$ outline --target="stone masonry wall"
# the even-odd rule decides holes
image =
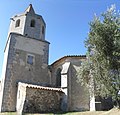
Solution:
[[[66,81],[64,79],[62,82],[62,77],[66,76],[67,78],[67,103],[68,111],[78,111],[89,110],[90,107],[89,106],[90,102],[89,97],[89,93],[87,88],[83,86],[81,86],[81,84],[76,81],[78,81],[77,74],[78,71],[82,62],[85,58],[86,57],[70,57],[68,56],[65,60],[61,61],[61,59],[59,62],[55,63],[55,68],[53,65],[52,70],[53,73],[52,74],[53,83],[55,82],[56,76],[56,72],[58,68],[61,68],[62,71],[66,71],[65,73],[61,73],[61,83],[64,82]],[[68,67],[63,67],[63,64],[64,66],[66,62],[67,63],[70,62],[70,66],[68,68],[69,68],[67,72],[67,68]]]
[[[45,38],[45,27],[46,29],[45,25],[46,26],[41,16],[40,16],[36,14],[32,14],[32,15],[29,13],[26,14],[26,19],[24,31],[24,35],[26,35],[26,34],[30,37],[37,39],[39,39],[44,40]],[[36,24],[34,25],[36,26],[31,28],[30,25],[29,27],[31,20],[32,20],[34,19]],[[44,33],[42,33],[42,27],[44,27]]]
[[[28,12],[23,12],[25,13],[14,15],[16,16],[13,16],[10,24],[10,28],[8,34],[9,37],[9,34],[13,32],[16,33],[17,33],[28,36],[29,37],[41,40],[45,40],[45,33],[46,25],[42,17],[43,16],[38,15],[34,13]],[[35,26],[34,27],[30,27],[31,21],[32,20],[36,21],[35,22]],[[20,20],[20,24],[17,28],[16,25],[16,21],[19,20]],[[44,32],[43,32],[42,28],[43,29],[44,26]]]
[[[11,40],[10,39],[9,37],[9,42],[7,44],[7,49],[5,49],[5,54],[9,53],[7,54],[9,55],[5,55],[4,59],[5,58],[7,59],[3,66],[4,66],[4,70],[5,69],[2,75],[2,88],[3,88],[2,92],[3,92],[1,96],[1,111],[15,111],[15,107],[14,106],[15,102],[13,98],[12,100],[12,95],[14,98],[14,94],[12,90],[10,89],[13,88],[14,88],[16,92],[16,83],[12,84],[13,72],[11,72],[12,70],[13,65],[12,62],[14,59],[15,51],[13,47],[15,45],[16,41],[15,39]]]
[[[5,75],[6,77],[6,74],[9,74],[9,69],[7,73],[6,72],[7,67],[6,66],[8,62],[7,61],[8,57],[9,45],[10,41],[9,37],[5,48],[4,57],[4,59],[2,71],[1,80],[1,84],[0,97],[0,113],[3,109],[3,105],[2,107],[3,100],[3,96],[4,90],[5,90],[4,85],[6,79]],[[4,104],[9,104],[7,102]]]
[[[75,111],[80,111],[89,110],[90,109],[89,105],[90,106],[89,94],[88,89],[84,86],[80,85],[82,84],[78,82],[77,73],[79,66],[77,66],[73,64],[71,68],[72,68],[71,71],[71,75],[70,73],[71,78],[71,82],[68,83],[71,84],[71,92],[70,90],[71,94],[71,100],[70,98],[71,102],[71,105],[70,110]]]
[[[25,103],[23,108],[23,112],[28,113],[34,113],[49,112],[56,112],[61,111],[61,102],[60,102],[62,97],[62,93],[60,92],[48,90],[37,89],[31,88],[27,88],[26,91],[26,96]]]
[[[10,43],[6,66],[6,70],[3,76],[5,76],[5,78],[2,88],[3,86],[3,92],[1,108],[2,110],[0,111],[16,111],[15,105],[16,106],[17,88],[17,83],[20,82],[24,82],[36,84],[42,85],[44,86],[49,85],[49,77],[48,73],[47,62],[44,61],[46,56],[45,57],[44,54],[46,55],[46,44],[48,45],[48,44],[41,41],[30,39],[32,38],[26,38],[26,37],[15,34],[11,34]],[[27,61],[27,56],[30,54],[34,56],[34,61],[32,65],[28,64]],[[33,44],[33,48],[32,46]]]

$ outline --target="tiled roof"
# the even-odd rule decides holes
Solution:
[[[50,65],[53,65],[58,62],[65,59],[70,57],[73,58],[86,58],[86,55],[69,55],[65,56],[57,60]]]
[[[31,88],[46,90],[49,90],[54,91],[63,92],[62,88],[59,88],[47,87],[37,85],[29,84],[20,82],[17,84],[22,85],[26,87]]]

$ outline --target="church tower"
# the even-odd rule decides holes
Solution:
[[[35,14],[35,12],[31,4],[30,4],[28,8],[27,8],[23,14],[20,14],[15,16],[11,18],[11,21],[9,33],[14,32],[14,33],[18,33],[25,36],[33,38],[40,40],[45,40],[45,30],[46,26],[44,21],[42,17],[42,16]]]
[[[10,28],[8,34],[8,38],[4,52],[4,60],[2,73],[2,77],[0,89],[0,111],[16,111],[16,104],[17,90],[17,86],[18,82],[30,83],[43,86],[48,86],[50,81],[49,78],[48,68],[49,48],[49,42],[45,40],[45,33],[46,25],[41,15],[36,14],[31,4],[28,7],[23,14],[15,15],[15,16],[11,18]]]

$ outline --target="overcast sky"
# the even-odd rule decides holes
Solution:
[[[115,4],[117,9],[119,10],[120,8],[120,0],[6,0],[2,1],[2,0],[0,2],[0,12],[1,16],[0,21],[0,76],[1,74],[2,67],[4,52],[4,48],[6,43],[8,30],[9,29],[10,19],[11,16],[21,13],[23,13],[27,7],[31,4],[32,4],[34,9],[36,13],[42,15],[46,23],[46,40],[50,42],[49,63],[50,64],[54,62],[56,60],[64,56],[69,55],[82,55],[86,54],[86,50],[84,46],[84,41],[87,37],[87,35],[89,31],[89,22],[92,20],[95,13],[99,16],[103,12],[109,7],[113,4]]]

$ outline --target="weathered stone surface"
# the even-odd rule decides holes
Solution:
[[[60,106],[61,108],[60,102],[61,104],[60,100],[61,102],[61,97],[60,93],[55,91],[43,90],[31,88],[27,88],[26,94],[26,98],[23,112],[33,113],[34,111],[34,113],[45,112],[57,112],[61,110]],[[32,91],[32,95],[31,93]]]
[[[87,57],[83,56],[66,56],[58,60],[52,64],[48,66],[49,52],[49,43],[45,39],[45,30],[46,26],[42,16],[35,14],[34,10],[31,4],[23,14],[14,16],[10,26],[10,30],[8,34],[8,40],[6,44],[5,51],[3,68],[2,73],[2,77],[0,85],[0,111],[15,111],[22,112],[48,112],[61,111],[59,110],[66,111],[76,111],[89,110],[89,94],[86,87],[81,86],[81,84],[77,82],[77,78],[76,73],[80,66],[82,61]],[[21,85],[17,83],[22,82],[33,85]],[[17,21],[21,23],[16,26]],[[33,20],[34,24],[30,25]],[[58,90],[62,87],[62,91]],[[43,87],[40,86],[45,86]],[[17,105],[16,103],[17,100]]]
[[[48,61],[47,63],[48,57],[46,56],[44,54],[44,45],[46,45],[46,41],[45,43],[37,40],[30,40],[28,39],[32,39],[30,38],[26,38],[22,36],[20,36],[16,34],[11,34],[10,41],[10,45],[9,49],[8,58],[6,69],[6,74],[5,72],[6,77],[5,77],[3,99],[2,105],[3,105],[3,110],[8,111],[15,111],[16,98],[17,90],[17,83],[20,81],[28,83],[39,84],[44,86],[49,85],[48,68],[46,65],[43,69],[42,66],[46,64],[47,65]],[[30,55],[34,56],[34,61],[32,65],[28,64],[27,61],[27,56]],[[37,55],[37,52],[35,52],[34,53],[35,47],[33,51],[32,48],[30,51],[29,47],[32,47],[31,45],[33,41],[36,43],[36,49],[38,48],[40,49]],[[10,104],[9,108],[5,107],[4,106],[6,104],[4,104],[8,99]],[[29,49],[29,51],[26,51],[25,47],[24,47],[21,45],[26,45],[30,46],[26,49]],[[23,41],[27,39],[30,41],[29,42]],[[42,60],[45,58],[47,57],[47,59]],[[17,44],[22,44],[20,45],[15,45]],[[21,40],[21,41],[19,40],[20,38]],[[42,52],[40,51],[41,49],[42,51]],[[10,91],[9,93],[7,92]],[[43,48],[42,46],[43,44]],[[48,45],[47,46],[48,48]],[[45,60],[47,61],[44,61]]]
[[[61,69],[61,87],[63,87],[63,92],[67,95],[63,97],[65,104],[64,105],[66,108],[66,110],[71,111],[78,111],[89,110],[89,103],[90,105],[89,94],[88,89],[85,87],[81,86],[81,84],[76,81],[78,81],[77,78],[77,71],[79,70],[81,63],[85,58],[86,57],[76,56],[67,56],[65,57],[64,57],[59,60],[58,60],[52,64],[52,68],[51,66],[52,72],[52,84],[55,85],[56,83],[56,78],[60,76],[57,75],[57,71],[60,67]]]
[[[37,15],[30,12],[26,12],[21,15],[17,15],[11,20],[10,29],[8,35],[8,40],[6,44],[5,50],[4,61],[3,67],[2,78],[1,86],[2,88],[0,92],[0,111],[15,111],[17,91],[17,84],[19,81],[23,81],[29,83],[37,84],[45,86],[48,86],[50,81],[49,77],[48,68],[48,62],[49,44],[50,43],[45,40],[45,24],[43,19],[42,16]],[[32,56],[33,60],[32,59],[32,64],[28,63],[28,56]],[[31,21],[33,20],[36,22],[35,23],[34,27],[31,27]],[[20,21],[19,26],[16,27],[16,24],[19,19]],[[42,28],[44,28],[44,33],[42,32]],[[9,104],[5,102],[8,102],[9,99]]]
[[[45,40],[45,33],[46,25],[42,17],[42,16],[36,14],[31,12],[25,11],[24,13],[16,15],[17,16],[13,16],[10,24],[10,27],[8,35],[9,37],[9,34],[15,32],[13,33],[18,33],[22,35],[24,35],[28,37],[35,38],[33,39]],[[31,27],[31,21],[34,20],[35,22],[35,23],[34,27]],[[16,24],[17,20],[20,20],[20,23],[18,27],[16,27]],[[43,33],[43,29],[44,27],[44,31]]]
[[[64,94],[60,88],[54,88],[46,87],[35,85],[27,84],[23,83],[19,83],[18,85],[17,100],[17,112],[20,113],[22,112],[27,113],[33,113],[50,112],[56,112],[61,111],[61,104],[62,98]]]

